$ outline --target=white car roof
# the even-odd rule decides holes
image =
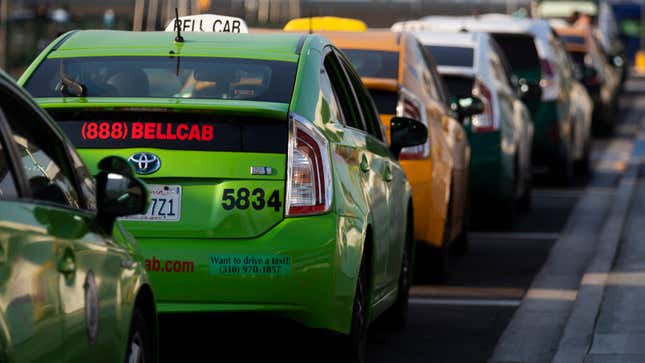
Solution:
[[[429,16],[425,17],[420,20],[394,23],[391,30],[400,31],[404,30],[415,31],[425,30],[434,31],[463,31],[461,30],[495,33],[526,34],[530,34],[537,40],[536,45],[539,53],[542,57],[551,58],[551,52],[548,43],[552,33],[551,27],[547,21],[542,19],[519,18],[504,14],[487,14],[478,16],[462,16],[458,17],[442,16]]]
[[[504,14],[487,14],[479,16],[462,16],[458,17],[440,16],[428,16],[416,21],[408,21],[395,23],[392,27],[392,30],[412,30],[453,31],[467,30],[474,31],[509,33],[529,33],[541,37],[546,37],[551,32],[550,27],[547,21],[541,19],[519,18]]]

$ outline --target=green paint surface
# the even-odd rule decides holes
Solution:
[[[247,275],[269,275],[273,276],[278,275],[288,275],[291,270],[291,257],[287,255],[251,254],[217,254],[209,256],[209,275],[230,275],[234,276]]]

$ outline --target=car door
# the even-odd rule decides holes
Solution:
[[[0,348],[0,361],[31,362],[61,362],[63,355],[63,315],[58,288],[59,274],[57,268],[59,245],[55,235],[51,233],[50,226],[43,222],[42,215],[43,211],[29,201],[29,191],[18,163],[10,132],[5,122],[4,114],[0,110]]]
[[[338,147],[345,149],[345,153],[356,155],[358,159],[358,171],[360,175],[360,183],[365,200],[367,200],[370,210],[366,212],[371,214],[373,233],[372,286],[372,301],[376,301],[386,293],[389,278],[387,269],[389,237],[388,186],[385,180],[388,164],[387,159],[383,157],[385,151],[382,146],[371,138],[367,132],[352,88],[348,80],[343,66],[332,49],[328,48],[324,60],[323,72],[328,78],[342,118],[341,122],[345,124],[342,140],[338,142]]]
[[[11,94],[0,94],[0,105],[4,111],[7,122],[14,135],[14,145],[35,206],[33,210],[35,219],[43,226],[54,241],[56,260],[54,265],[57,270],[57,286],[63,318],[62,327],[63,361],[82,361],[91,356],[94,361],[114,361],[120,359],[117,352],[122,351],[116,344],[119,331],[115,324],[116,314],[117,280],[121,274],[121,256],[118,249],[108,240],[96,221],[93,181],[78,158],[71,149],[65,138],[46,121],[42,111],[16,92]]]
[[[397,287],[402,260],[405,237],[406,215],[407,200],[401,197],[405,195],[405,182],[406,178],[403,170],[390,151],[379,115],[373,102],[361,80],[347,61],[341,58],[349,80],[354,90],[368,135],[366,139],[370,149],[377,153],[384,166],[382,178],[385,184],[387,195],[387,210],[388,227],[384,237],[390,244],[384,247],[387,255],[387,267],[388,285],[392,288]]]

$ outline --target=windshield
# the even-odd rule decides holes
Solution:
[[[398,79],[398,52],[364,50],[348,49],[343,49],[344,53],[356,69],[359,75],[362,77]]]
[[[34,97],[57,97],[66,96],[111,97],[174,98],[247,100],[288,103],[291,97],[297,64],[289,62],[246,59],[199,57],[120,57],[90,57],[55,59],[48,59],[41,64],[30,79],[26,82],[25,87]]]

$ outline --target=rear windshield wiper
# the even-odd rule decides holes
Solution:
[[[66,74],[64,70],[64,65],[61,61],[60,72],[60,76],[62,83],[61,92],[66,96],[85,97],[87,94],[87,87],[81,83],[74,80],[67,74]]]

